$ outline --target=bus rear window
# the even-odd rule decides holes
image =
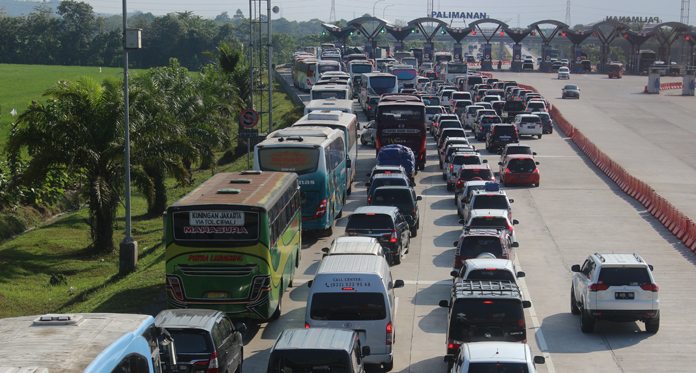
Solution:
[[[259,214],[255,212],[234,211],[234,207],[226,210],[209,210],[183,211],[173,213],[173,235],[175,240],[180,241],[248,241],[257,240],[259,236]]]
[[[289,148],[267,147],[258,150],[260,166],[260,170],[269,171],[294,172],[300,175],[311,173],[316,171],[319,163],[319,149],[300,147]]]
[[[386,121],[390,122],[395,121],[424,121],[424,112],[423,108],[419,109],[415,108],[413,109],[405,107],[389,106],[379,107],[379,121]]]
[[[372,72],[372,67],[371,65],[361,64],[354,64],[356,65],[352,65],[352,72],[355,73],[367,73]]]
[[[312,100],[323,99],[328,99],[332,98],[339,99],[346,99],[346,91],[344,90],[338,90],[332,91],[324,90],[326,91],[319,90],[317,91],[313,91],[312,94]]]
[[[451,73],[467,73],[468,69],[468,68],[467,64],[458,64],[450,63],[448,66],[448,72]]]
[[[315,293],[311,299],[310,318],[314,320],[382,320],[386,318],[386,309],[384,296],[380,293],[345,292],[345,293],[338,292],[336,293]],[[338,287],[335,291],[340,291]]]
[[[325,65],[326,64],[322,64],[320,65],[319,66],[319,72],[322,73],[330,71],[339,71],[339,67],[340,66],[331,64]]]

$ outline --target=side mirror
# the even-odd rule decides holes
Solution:
[[[498,165],[502,165],[502,162],[498,162]]]
[[[516,248],[519,247],[519,243],[517,242],[513,242],[512,245],[512,247]]]
[[[449,302],[446,300],[442,300],[439,302],[439,306],[442,307],[449,307]]]
[[[311,288],[313,284],[313,280],[310,280],[307,282],[308,288]]]
[[[518,272],[517,273],[517,277],[520,278],[525,277],[526,273],[525,275],[525,272],[520,271]]]
[[[450,275],[453,277],[458,277],[459,273],[457,270],[454,270],[450,272]]]
[[[535,356],[534,359],[534,363],[537,364],[545,364],[545,358],[542,356]]]
[[[366,187],[370,187],[371,183],[367,182],[365,184]]]
[[[523,308],[531,308],[531,306],[532,306],[530,301],[522,301]]]
[[[415,181],[411,181],[410,184],[411,187],[415,187],[417,185]]]
[[[247,331],[247,327],[245,323],[238,323],[234,325],[237,332],[243,333]]]
[[[456,362],[456,359],[454,354],[448,354],[444,356],[444,361],[447,363],[452,363]]]
[[[513,220],[513,225],[515,225],[519,224],[519,221],[517,220]]]
[[[362,349],[361,354],[362,352],[362,357],[365,357],[370,356],[371,352],[370,350],[370,346],[363,346]]]
[[[535,162],[536,166],[537,165],[541,164],[539,162]]]
[[[403,288],[404,286],[404,281],[399,279],[394,281],[394,288]]]
[[[649,268],[651,272],[652,272],[654,268],[653,265],[649,265]]]
[[[514,199],[509,199],[509,203],[514,203]]]
[[[330,249],[331,248],[326,247],[324,248],[322,248],[321,251],[327,254],[329,253]]]
[[[177,357],[174,340],[166,328],[161,327],[157,329],[159,329],[158,338],[161,353],[165,355],[164,358],[168,365],[173,366],[177,365]]]
[[[537,154],[538,153],[534,152],[531,154],[536,156]]]
[[[465,223],[463,219],[459,219],[458,222],[459,224],[464,225]]]
[[[454,241],[453,244],[454,247],[457,247],[458,245],[458,241]]]
[[[581,271],[580,266],[581,265],[576,264],[571,266],[571,271],[574,272],[579,272]]]
[[[421,201],[422,200],[422,196],[417,196],[416,199],[417,201]]]

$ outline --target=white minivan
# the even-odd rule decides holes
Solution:
[[[517,127],[518,135],[521,136],[536,136],[540,139],[542,138],[543,130],[543,126],[541,120],[538,115],[524,114],[517,114],[513,122],[513,124]]]
[[[374,237],[354,236],[343,236],[335,239],[332,243],[331,247],[322,248],[322,252],[324,252],[324,256],[329,255],[375,255],[384,257],[384,251],[378,240]]]
[[[366,364],[382,365],[387,372],[393,368],[393,344],[395,339],[396,300],[393,289],[404,287],[403,280],[392,280],[389,266],[385,258],[375,255],[329,255],[323,259],[313,280],[308,283],[310,290],[306,309],[305,324],[306,328],[343,328],[355,330],[358,334],[361,345],[370,347],[370,355],[364,358]]]

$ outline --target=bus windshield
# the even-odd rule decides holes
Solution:
[[[372,72],[372,67],[371,65],[363,64],[355,64],[351,66],[352,73],[367,73]]]
[[[259,155],[260,169],[266,171],[271,171],[294,172],[299,175],[311,173],[317,170],[319,159],[319,150],[314,148],[299,147],[279,148],[281,147],[259,148]]]

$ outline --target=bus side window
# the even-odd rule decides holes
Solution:
[[[110,373],[148,373],[150,372],[147,359],[141,355],[137,354],[130,354],[122,359],[119,363]]]
[[[159,344],[158,342],[157,333],[154,325],[150,325],[142,334],[143,338],[147,341],[150,350],[154,373],[161,373],[160,358]]]

